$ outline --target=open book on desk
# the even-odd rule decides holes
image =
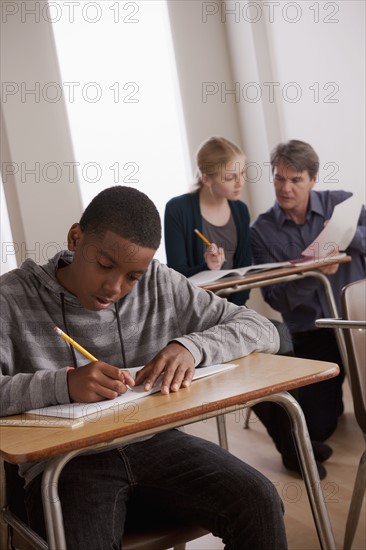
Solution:
[[[306,263],[315,263],[317,264],[331,259],[333,260],[342,258],[346,256],[346,253],[339,253],[339,254],[314,258],[316,257],[308,256],[281,262],[277,262],[252,265],[239,268],[224,270],[204,270],[188,278],[189,281],[199,286],[215,282],[227,277],[241,276],[243,277],[248,274],[284,267],[296,267],[304,265]]]
[[[109,409],[114,412],[118,412],[120,406],[123,407],[129,403],[145,397],[149,395],[160,391],[160,387],[162,379],[161,374],[155,385],[148,391],[144,391],[143,385],[135,386],[128,390],[123,394],[112,400],[107,400],[91,403],[73,403],[56,405],[27,411],[26,414],[53,417],[73,419],[83,418],[86,420],[94,421],[100,417],[101,411]],[[194,380],[225,371],[234,368],[238,364],[231,363],[229,364],[220,364],[204,367],[197,367],[193,379]],[[137,371],[144,367],[137,367],[128,369],[134,378]]]
[[[198,273],[188,278],[189,281],[197,285],[201,285],[217,281],[225,277],[239,276],[243,276],[254,272],[268,270],[277,268],[282,267],[288,267],[292,265],[288,260],[284,262],[279,262],[260,264],[247,266],[239,268],[230,269],[222,270],[205,270]]]

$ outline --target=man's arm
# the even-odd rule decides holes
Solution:
[[[363,206],[360,215],[358,222],[357,228],[354,237],[349,246],[351,256],[352,254],[352,250],[354,250],[361,254],[361,255],[366,256],[366,211],[365,206]]]
[[[262,287],[261,291],[265,300],[271,307],[284,315],[292,313],[296,308],[301,306],[308,301],[311,302],[318,299],[317,294],[321,289],[321,284],[316,278],[309,277],[296,281]],[[251,243],[252,255],[254,264],[274,262],[281,262],[290,259],[285,256],[284,248],[279,245],[275,246],[270,245],[259,228],[251,226]]]

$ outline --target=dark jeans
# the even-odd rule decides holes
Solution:
[[[157,516],[168,523],[175,519],[200,525],[223,539],[226,549],[242,550],[287,549],[283,517],[282,503],[272,483],[257,471],[215,444],[177,430],[169,430],[147,440],[102,453],[77,457],[68,463],[60,476],[59,493],[62,506],[68,550],[120,550],[127,510],[134,510],[132,517],[142,529]],[[45,536],[41,500],[41,476],[37,476],[26,488],[26,504],[30,523],[36,531]]]
[[[304,333],[298,333],[293,336],[294,354],[298,357],[330,362],[338,364],[340,368],[340,373],[337,377],[318,383],[303,387],[299,389],[299,403],[303,410],[308,427],[311,440],[323,441],[330,437],[334,432],[337,426],[339,416],[343,411],[343,395],[342,386],[345,376],[344,368],[333,329],[320,329]]]
[[[324,441],[330,437],[336,429],[339,415],[343,412],[342,387],[344,379],[344,370],[333,329],[320,329],[303,333],[296,333],[293,338],[294,355],[297,357],[337,363],[341,371],[337,377],[322,382],[309,385],[290,392],[299,403],[304,413],[310,437],[314,441]],[[288,455],[296,453],[292,437],[290,422],[286,413],[280,406],[274,403],[261,403],[253,407],[256,414],[266,427],[269,434],[273,439],[277,448],[281,454]]]

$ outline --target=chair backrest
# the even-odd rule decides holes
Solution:
[[[348,357],[354,408],[356,418],[358,423],[364,434],[366,434],[366,329],[349,329],[344,331]],[[344,287],[342,291],[342,315],[343,319],[359,321],[365,321],[366,315],[366,280],[361,280],[352,283]]]

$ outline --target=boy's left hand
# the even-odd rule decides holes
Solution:
[[[161,373],[163,373],[163,378],[160,391],[164,394],[168,394],[170,390],[174,392],[178,391],[182,387],[188,387],[191,383],[195,369],[193,355],[183,346],[176,342],[172,342],[162,350],[137,373],[135,381],[136,386],[143,383],[145,391],[149,391],[154,384]]]

